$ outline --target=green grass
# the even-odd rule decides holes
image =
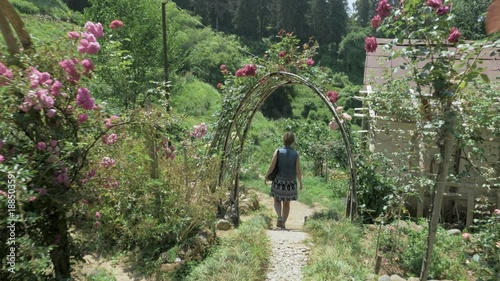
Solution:
[[[314,206],[315,204],[319,204],[323,206],[342,206],[341,199],[345,194],[348,188],[348,179],[341,177],[329,180],[328,181],[323,178],[310,175],[306,172],[303,176],[303,190],[299,192],[299,202],[303,203],[309,206]],[[244,187],[248,189],[254,189],[267,194],[270,189],[270,184],[265,185],[263,179],[258,176],[263,175],[266,171],[269,164],[261,164],[260,167],[251,167],[245,169],[241,176],[241,181]]]
[[[116,281],[116,279],[117,278],[113,277],[113,274],[105,269],[101,268],[97,268],[85,279],[88,281]]]
[[[217,281],[240,280],[264,280],[266,266],[268,262],[270,243],[269,239],[266,235],[267,222],[264,216],[257,215],[248,221],[243,223],[238,229],[221,238],[221,243],[213,253],[199,265],[193,269],[189,275],[185,280],[208,280]]]
[[[205,122],[214,120],[213,115],[221,107],[221,95],[215,88],[208,84],[195,79],[189,79],[186,81],[181,81],[176,85],[177,89],[171,96],[171,102],[173,110],[187,116],[186,122],[193,125],[199,123],[201,119]]]
[[[343,219],[336,221],[329,218],[318,216],[322,218],[308,220],[306,226],[313,238],[314,247],[311,252],[309,265],[304,268],[304,280],[366,280],[367,274],[371,273],[373,268],[368,250],[363,245],[363,232],[361,228],[353,224],[347,219]]]
[[[82,17],[80,13],[76,12],[70,10],[65,3],[61,0],[10,0],[11,4],[17,9],[19,13],[23,14],[36,15],[43,15],[52,17],[56,19],[69,20],[75,22],[81,21]]]

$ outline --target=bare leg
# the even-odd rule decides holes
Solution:
[[[274,207],[277,214],[278,218],[282,217],[282,212],[281,201],[275,198],[274,199]]]
[[[284,226],[286,222],[289,215],[290,209],[290,202],[292,201],[283,201],[283,224]]]

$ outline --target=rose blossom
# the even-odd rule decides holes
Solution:
[[[438,8],[436,13],[437,13],[438,16],[441,16],[449,13],[450,7],[449,5],[445,5],[447,6],[442,6]]]
[[[380,0],[378,4],[378,6],[376,10],[377,15],[378,15],[382,18],[389,16],[391,11],[392,7],[388,2],[387,0]]]
[[[377,45],[376,37],[367,37],[365,40],[365,50],[368,52],[375,52],[377,48],[378,44]]]
[[[338,92],[336,91],[328,91],[327,93],[327,97],[328,97],[330,102],[332,103],[336,103],[338,99]]]
[[[440,0],[428,0],[426,3],[427,6],[434,8],[438,8],[442,5],[442,1]]]
[[[448,38],[448,42],[450,43],[454,43],[458,42],[459,38],[461,37],[461,33],[460,32],[456,27],[452,27],[449,34]]]
[[[0,62],[0,86],[4,86],[8,84],[13,78],[13,74],[11,70],[7,68],[4,64]]]
[[[382,22],[382,18],[378,15],[376,15],[372,18],[371,23],[373,28],[376,29],[379,27],[381,22]]]
[[[313,59],[309,58],[308,60],[307,58],[306,64],[309,66],[313,66],[315,62]]]
[[[114,20],[110,23],[109,27],[112,29],[116,29],[120,28],[124,25],[122,21],[118,20]]]

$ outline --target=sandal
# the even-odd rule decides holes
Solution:
[[[276,226],[280,228],[283,228],[284,226],[282,217],[278,217]]]

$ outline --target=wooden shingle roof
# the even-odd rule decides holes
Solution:
[[[367,52],[365,63],[364,80],[365,90],[367,85],[372,85],[375,91],[378,85],[383,85],[386,81],[384,72],[389,70],[391,78],[396,78],[405,74],[409,70],[403,69],[397,69],[397,71],[393,71],[394,69],[399,67],[405,63],[404,59],[400,57],[393,59],[388,58],[392,52],[408,46],[408,40],[399,45],[394,46],[392,50],[384,50],[384,45],[389,43],[394,39],[377,38],[378,46],[377,50],[373,53]],[[496,81],[500,83],[500,48],[496,48],[492,47],[481,52],[479,56],[480,66],[486,68],[483,72],[489,77],[492,82]],[[417,66],[422,67],[428,62],[423,61]],[[451,51],[452,50],[457,48],[450,47]]]

